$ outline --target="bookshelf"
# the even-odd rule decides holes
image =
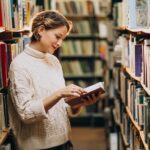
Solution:
[[[72,84],[70,83],[76,84],[82,87],[86,87],[95,83],[103,80],[103,71],[105,56],[102,56],[101,49],[105,54],[108,49],[107,27],[108,19],[108,15],[110,11],[110,2],[103,3],[103,1],[99,0],[90,0],[92,1],[85,0],[81,1],[81,0],[67,0],[58,1],[60,0],[55,0],[55,8],[61,12],[69,19],[73,22],[73,28],[69,36],[65,40],[62,46],[59,51],[59,57],[62,63],[64,74],[65,79],[67,84]],[[88,106],[86,110],[86,115],[94,113],[100,113],[102,108],[98,109],[101,104],[96,104],[93,106]]]
[[[9,143],[13,145],[11,139],[9,138],[10,132],[9,122],[8,109],[8,103],[9,99],[7,87],[8,87],[8,71],[9,65],[14,57],[20,53],[23,49],[24,46],[28,39],[26,35],[28,35],[29,31],[25,30],[19,31],[3,30],[5,31],[0,32],[0,41],[1,39],[0,46],[0,145],[6,144],[7,145],[6,143]]]
[[[0,46],[2,45],[7,48],[10,48],[10,52],[14,52],[9,59],[9,63],[5,64],[5,60],[1,59],[0,65],[4,64],[4,68],[0,67],[0,72],[3,70],[0,80],[0,87],[2,94],[5,88],[6,90],[8,84],[7,75],[7,69],[11,60],[14,57],[23,50],[23,47],[27,41],[25,40],[29,40],[25,35],[29,33],[28,27],[30,23],[30,20],[34,14],[43,10],[47,10],[51,8],[55,8],[57,6],[55,0],[48,0],[42,1],[34,0],[30,1],[20,0],[13,1],[13,5],[11,0],[2,0],[0,3]],[[92,74],[90,74],[79,76],[68,76],[68,78],[74,81],[83,80],[88,83],[91,79],[91,83],[97,81],[102,80],[102,75],[99,69],[102,68],[101,59],[105,59],[105,55],[100,54],[107,54],[107,48],[105,47],[107,44],[106,32],[105,21],[107,21],[107,15],[109,12],[109,1],[104,2],[100,0],[96,1],[94,0],[92,4],[96,7],[95,11],[87,13],[88,12],[82,12],[82,10],[87,10],[83,8],[78,13],[76,17],[74,12],[70,15],[66,14],[66,17],[73,19],[75,22],[80,21],[81,26],[85,28],[84,24],[85,25],[89,26],[89,21],[94,28],[90,31],[91,28],[87,29],[88,33],[80,34],[74,34],[70,35],[66,41],[69,40],[73,41],[76,40],[87,41],[87,40],[91,41],[92,46],[91,55],[86,55],[85,57],[82,53],[80,56],[66,56],[60,55],[61,60],[66,59],[68,60],[77,59],[80,61],[85,60],[92,62],[93,66],[92,67]],[[0,133],[0,145],[5,143],[10,131],[9,126],[9,122],[6,127],[3,126]],[[95,62],[98,62],[98,68],[95,75],[94,67],[95,69]],[[87,1],[79,1],[82,3],[81,6],[86,6],[85,3]],[[91,123],[97,121],[90,116]],[[101,13],[97,7],[99,3],[101,3],[100,7]],[[93,114],[91,115],[97,117],[102,115]],[[76,25],[82,33],[82,31],[78,24]],[[73,2],[77,4],[77,0]],[[8,59],[7,54],[5,53],[7,58],[2,57]],[[82,22],[83,19],[86,22]],[[105,32],[99,32],[103,30]],[[102,16],[99,16],[100,13]],[[3,52],[6,52],[4,49]],[[86,121],[88,120],[86,117]],[[101,122],[98,120],[97,118],[98,122]],[[90,46],[85,48],[91,47]],[[93,5],[88,5],[91,6]]]
[[[112,120],[119,120],[115,121],[118,126],[118,122],[122,125],[122,129],[124,134],[124,137],[128,144],[128,148],[132,150],[135,149],[139,149],[146,150],[150,149],[149,145],[149,137],[148,139],[150,121],[149,114],[150,93],[149,90],[150,89],[149,82],[149,60],[148,55],[149,43],[148,45],[149,39],[149,27],[150,23],[147,16],[150,9],[149,4],[148,6],[148,1],[144,1],[132,0],[134,1],[127,0],[127,1],[124,0],[120,1],[114,1],[113,6],[114,28],[114,40],[113,44],[114,48],[113,61],[114,66],[113,68],[114,92],[115,96],[114,99],[114,103],[112,107],[114,112],[113,115],[114,116]],[[123,137],[119,135],[117,129],[116,132],[118,139],[118,150],[125,149],[125,146],[120,147],[120,142]],[[140,17],[145,16],[143,19]]]
[[[7,93],[8,81],[8,71],[9,65],[14,57],[20,53],[24,48],[25,44],[29,42],[29,36],[28,36],[30,32],[29,24],[30,26],[30,21],[34,14],[41,11],[42,10],[47,10],[51,8],[51,0],[42,1],[32,0],[33,1],[17,0],[14,1],[10,0],[1,0],[0,3],[0,149],[5,147],[8,143],[11,145],[11,149],[15,149],[11,133],[11,130],[9,126],[8,109],[8,102],[9,98]]]

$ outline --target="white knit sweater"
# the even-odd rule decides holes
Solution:
[[[62,98],[56,105],[55,105],[46,113],[43,105],[42,100],[48,96],[49,96],[55,91],[65,86],[61,65],[56,57],[50,54],[46,54],[33,49],[27,45],[24,51],[16,57],[13,61],[10,66],[9,76],[10,80],[10,94],[11,96],[9,112],[10,116],[10,125],[14,131],[15,135],[17,139],[18,149],[21,150],[34,150],[48,148],[60,145],[64,143],[69,140],[70,123],[69,122],[68,115],[66,109],[67,105]]]

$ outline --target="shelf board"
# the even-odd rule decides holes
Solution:
[[[148,146],[145,141],[144,139],[144,135],[143,130],[142,132],[136,121],[134,120],[132,115],[128,107],[126,107],[126,111],[131,121],[135,128],[138,132],[140,136],[140,138],[142,142],[145,149],[146,150],[148,150]]]
[[[141,78],[134,75],[134,73],[129,69],[131,68],[125,67],[125,71],[135,80],[141,82]]]
[[[81,20],[86,19],[90,20],[91,19],[103,20],[107,20],[109,18],[107,16],[103,16],[89,15],[66,15],[64,16],[68,19],[75,20]]]
[[[146,87],[142,82],[141,84],[142,86],[144,90],[145,90],[148,95],[150,95],[150,89]]]
[[[145,86],[142,82],[140,77],[137,77],[133,74],[135,73],[131,73],[133,72],[129,69],[131,68],[125,67],[125,71],[135,80],[139,82],[140,82],[141,85],[147,94],[150,95],[150,89]]]
[[[22,30],[1,30],[0,28],[0,40],[12,40],[12,39],[20,37],[25,34],[28,34],[30,31],[26,29]]]
[[[113,29],[117,31],[127,32],[132,34],[143,35],[148,35],[146,34],[150,35],[150,29],[146,28],[144,29],[140,28],[142,29],[138,28],[140,29],[134,29],[124,26],[120,27],[114,27]]]
[[[148,145],[149,144],[145,143],[144,137],[144,133],[145,132],[141,131],[138,133],[140,134],[140,138],[144,146],[144,148],[145,150],[149,150]]]
[[[0,144],[4,144],[3,143],[7,137],[9,132],[10,132],[10,128],[7,128],[3,130],[0,134]]]
[[[86,74],[82,75],[65,75],[63,76],[67,79],[89,79],[92,78],[90,79],[98,78],[102,80],[102,77],[99,75],[89,74]]]
[[[100,56],[98,55],[65,55],[61,54],[59,57],[61,58],[59,59],[100,59],[101,60]]]
[[[126,105],[126,111],[132,123],[136,129],[136,130],[140,132],[141,129],[137,123],[134,119],[128,107]]]
[[[100,35],[86,34],[88,35],[84,34],[71,34],[67,36],[65,40],[72,39],[81,39],[85,40],[88,39],[93,40],[91,39],[96,40],[103,40],[107,41],[107,38],[103,38],[98,36]]]
[[[60,55],[60,58],[63,59],[92,59],[96,57],[95,55]]]

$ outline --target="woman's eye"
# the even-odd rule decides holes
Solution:
[[[60,39],[60,36],[56,35],[56,38],[59,39]]]

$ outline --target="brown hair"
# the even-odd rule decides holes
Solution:
[[[38,33],[38,31],[39,27],[43,27],[47,30],[54,29],[58,28],[62,26],[66,26],[68,31],[68,33],[69,33],[72,27],[72,25],[71,21],[67,20],[67,18],[65,18],[62,14],[57,11],[47,10],[49,11],[43,11],[35,15],[35,16],[32,21],[31,29],[32,33],[31,38],[31,42],[35,42],[40,40],[41,37],[40,36]]]

